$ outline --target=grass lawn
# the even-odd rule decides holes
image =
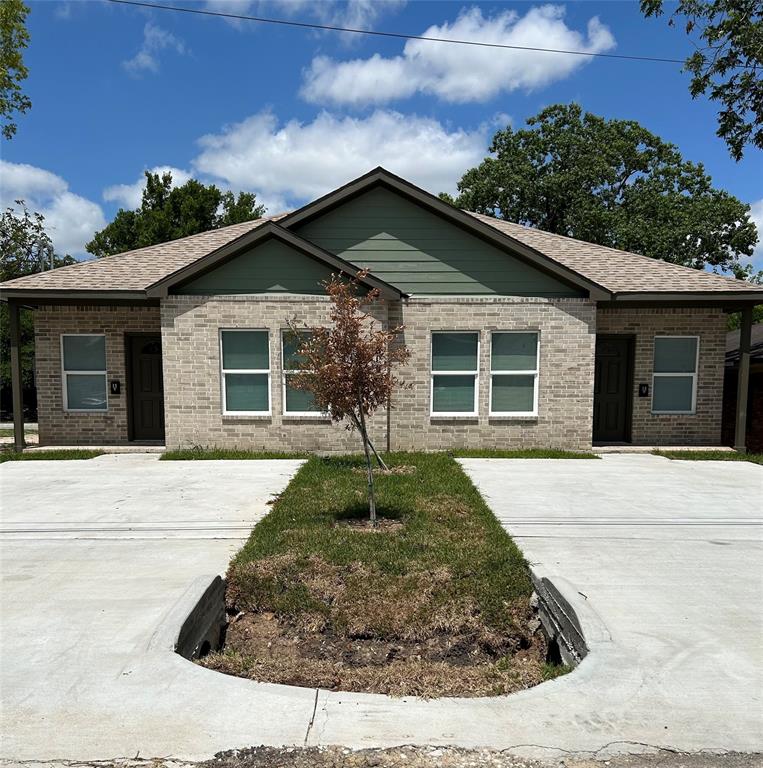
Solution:
[[[526,562],[456,461],[446,454],[390,454],[390,473],[377,472],[376,483],[380,527],[372,531],[367,525],[366,481],[362,457],[309,458],[229,565],[227,600],[232,618],[224,651],[203,658],[204,666],[259,680],[315,687],[409,695],[494,695],[528,687],[564,671],[546,664],[546,643],[537,629],[529,603],[532,587]]]
[[[98,456],[103,455],[103,451],[83,449],[70,449],[54,450],[56,449],[28,452],[16,452],[11,449],[0,452],[0,463],[11,461],[57,460],[81,460],[90,459]]]
[[[160,460],[165,461],[188,460],[252,460],[275,459],[293,459],[306,458],[306,454],[291,453],[283,452],[256,451],[229,449],[212,449],[192,448],[166,451],[161,455]]]
[[[674,460],[719,461],[745,461],[759,464],[763,464],[763,453],[738,453],[734,451],[718,451],[714,450],[700,451],[685,451],[681,450],[667,451],[655,450],[653,455],[659,455]]]
[[[486,449],[458,449],[451,452],[455,458],[492,458],[515,459],[599,459],[599,456],[591,452],[576,452],[554,449],[528,449],[508,450]]]

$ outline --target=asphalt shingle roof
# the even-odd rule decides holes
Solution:
[[[475,213],[469,213],[476,219],[553,260],[613,293],[750,292],[763,289],[745,282],[554,234]],[[69,291],[143,291],[155,283],[253,230],[265,222],[282,218],[285,214],[238,224],[147,247],[19,278],[0,284],[1,289],[15,289]]]
[[[571,238],[497,219],[481,214],[469,212],[472,216],[541,253],[614,293],[649,292],[741,291],[748,292],[757,288],[747,282],[669,263],[664,261]]]

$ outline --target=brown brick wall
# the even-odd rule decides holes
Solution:
[[[464,447],[477,448],[554,447],[572,449],[586,449],[591,447],[593,360],[595,337],[595,306],[587,300],[577,299],[552,300],[514,297],[476,297],[472,298],[419,298],[391,310],[391,322],[405,324],[404,340],[412,356],[402,375],[413,387],[398,394],[393,404],[392,429],[394,447],[403,450],[435,450]],[[490,341],[493,330],[538,330],[540,334],[539,401],[537,417],[489,417]],[[480,373],[478,381],[479,416],[473,418],[430,417],[430,364],[431,332],[438,330],[468,330],[480,332]]]
[[[37,390],[40,443],[50,445],[80,445],[115,444],[126,442],[128,438],[126,398],[125,332],[160,332],[159,307],[120,307],[48,306],[39,308],[35,313],[35,374]],[[68,333],[106,333],[107,379],[118,379],[121,383],[121,395],[108,397],[108,411],[104,413],[81,413],[64,411],[62,386],[61,335]]]
[[[726,324],[727,317],[721,309],[685,308],[637,308],[631,309],[603,308],[598,310],[597,331],[603,334],[635,334],[635,343],[632,442],[637,445],[720,445]],[[651,405],[654,341],[655,335],[698,335],[700,339],[696,410],[693,415],[651,414]],[[647,383],[650,388],[650,397],[638,397],[638,383]]]
[[[355,451],[360,447],[359,436],[346,430],[343,424],[333,424],[325,418],[282,415],[281,334],[291,320],[299,324],[317,325],[328,323],[330,306],[327,298],[318,296],[227,296],[223,297],[171,296],[161,302],[165,404],[166,444],[169,448],[197,446],[292,451]],[[228,416],[222,414],[219,328],[269,329],[271,376],[271,416]],[[384,413],[378,413],[369,428],[372,439],[380,449],[386,448],[386,419]],[[386,322],[386,307],[377,307],[374,314],[380,322]]]
[[[389,307],[391,324],[406,324],[405,341],[413,355],[401,374],[414,388],[399,392],[392,406],[392,449],[436,449],[460,447],[554,446],[575,448],[590,447],[592,403],[594,305],[583,300],[465,298],[461,299],[414,299],[402,307],[398,303]],[[317,324],[327,322],[329,306],[325,297],[206,297],[175,296],[162,301],[162,320],[167,437],[168,447],[198,445],[277,450],[358,450],[358,438],[339,425],[329,425],[320,420],[282,416],[280,365],[280,332],[293,317],[298,323]],[[538,329],[541,334],[540,398],[538,418],[488,419],[489,330]],[[218,329],[239,327],[270,329],[272,416],[262,417],[222,416],[221,407]],[[429,382],[430,331],[436,329],[481,331],[480,417],[473,419],[430,419]],[[373,421],[372,437],[378,446],[386,447],[386,415],[382,410]],[[387,310],[382,306],[375,315],[381,323],[387,321]]]

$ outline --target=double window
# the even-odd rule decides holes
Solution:
[[[285,415],[300,416],[313,416],[320,413],[315,405],[313,396],[310,391],[293,387],[291,381],[294,375],[301,372],[302,360],[298,354],[298,350],[302,342],[309,338],[309,331],[301,331],[297,334],[291,331],[282,331],[282,369],[283,411]]]
[[[538,409],[538,385],[539,333],[530,331],[492,332],[491,342],[490,415],[525,416],[536,416]]]
[[[108,410],[107,397],[106,348],[104,334],[69,334],[61,336],[63,398],[64,410],[69,411],[92,412],[104,412]]]
[[[479,332],[433,332],[432,337],[431,368],[431,414],[446,416],[476,416],[478,411]]]
[[[229,415],[269,415],[271,411],[270,402],[270,370],[269,337],[267,330],[230,329],[220,331],[223,414]]]
[[[654,342],[654,357],[652,391],[652,413],[681,414],[694,413],[696,408],[697,375],[699,351],[699,338],[695,336],[656,336]]]

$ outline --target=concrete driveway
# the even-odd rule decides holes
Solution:
[[[463,464],[533,565],[556,583],[580,615],[592,652],[572,674],[511,696],[428,701],[285,687],[229,677],[198,667],[169,652],[147,653],[151,633],[195,576],[222,571],[252,523],[266,511],[265,499],[285,485],[297,462],[158,462],[154,456],[109,456],[86,462],[35,462],[2,464],[2,619],[0,756],[14,760],[101,760],[124,756],[206,758],[220,750],[259,745],[343,744],[353,747],[434,744],[497,748],[532,757],[597,756],[659,747],[689,751],[763,751],[763,546],[760,514],[763,468],[743,463],[673,462],[653,456],[611,455],[599,461],[463,460]]]
[[[161,701],[169,678],[154,676],[134,684],[131,664],[143,655],[158,624],[199,574],[221,574],[256,522],[268,512],[268,501],[285,487],[301,461],[160,462],[157,454],[104,455],[93,460],[8,462],[0,465],[1,534],[0,655],[0,759],[131,756],[175,727],[177,744],[183,745],[183,729],[205,728],[205,712],[218,706],[204,696],[197,709],[183,706],[183,687],[179,684],[169,700]],[[172,726],[162,712],[167,706],[176,714]],[[304,705],[308,718],[313,700]]]

